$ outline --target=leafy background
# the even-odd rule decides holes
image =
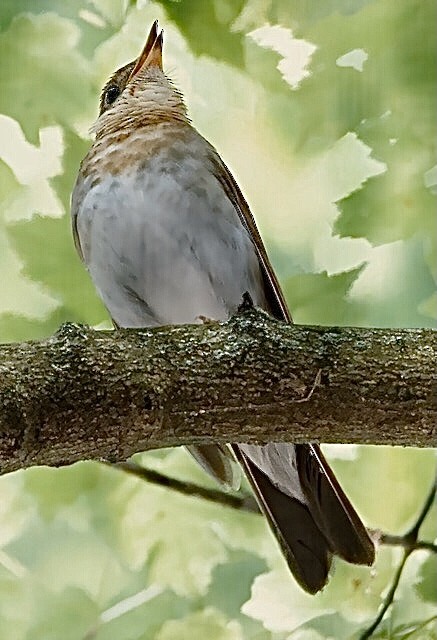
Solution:
[[[435,327],[437,268],[434,213],[437,178],[435,140],[436,6],[434,0],[219,0],[2,0],[0,7],[0,340],[4,342],[43,338],[67,320],[108,327],[108,317],[74,251],[69,228],[69,200],[78,165],[90,144],[88,129],[95,118],[100,88],[114,69],[138,55],[151,22],[158,17],[165,28],[165,68],[185,94],[194,125],[215,144],[237,177],[254,211],[297,323]],[[397,549],[381,547],[373,569],[351,567],[338,561],[328,587],[314,598],[301,592],[288,573],[262,518],[175,494],[97,464],[84,462],[65,469],[32,468],[0,479],[0,637],[12,640],[147,640],[200,639],[315,640],[352,638],[374,618],[400,557]],[[376,447],[334,446],[325,448],[344,486],[369,526],[400,534],[414,521],[433,479],[435,460],[433,451]],[[436,558],[418,551],[410,557],[393,606],[375,638],[437,638],[431,620],[436,614]],[[181,449],[139,455],[140,462],[175,476],[208,485],[209,481]],[[437,536],[435,506],[423,526],[421,537],[432,541]]]

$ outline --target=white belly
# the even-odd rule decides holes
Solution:
[[[134,327],[197,322],[200,315],[219,320],[227,319],[241,303],[243,293],[248,290],[256,306],[266,306],[259,263],[253,244],[236,211],[216,179],[200,166],[187,166],[185,172],[179,165],[176,176],[158,161],[150,164],[147,170],[109,177],[87,190],[86,183],[81,185],[81,192],[85,194],[77,211],[77,228],[85,261],[93,281],[112,317],[120,327]]]

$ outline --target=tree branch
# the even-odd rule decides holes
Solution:
[[[436,441],[436,332],[431,330],[305,327],[278,322],[253,309],[239,314],[226,323],[103,332],[68,324],[47,341],[0,346],[0,468],[3,473],[34,464],[63,465],[82,459],[124,460],[137,451],[167,446],[205,442],[321,441],[434,446]]]

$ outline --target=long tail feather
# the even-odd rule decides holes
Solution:
[[[298,473],[301,483],[302,490],[309,503],[314,520],[327,538],[334,553],[351,563],[372,565],[375,554],[374,546],[364,525],[336,479],[334,474],[323,455],[318,445],[304,445],[295,446]]]
[[[241,478],[241,471],[227,445],[219,445],[214,444],[210,445],[191,445],[186,447],[189,452],[205,471],[213,477],[225,487],[229,489],[238,490],[240,486]]]
[[[362,522],[342,490],[318,446],[312,445],[269,444],[264,446],[244,445],[233,445],[234,452],[244,468],[260,505],[280,545],[291,571],[304,590],[316,594],[326,583],[333,553],[350,562],[371,565],[374,559],[374,546]]]

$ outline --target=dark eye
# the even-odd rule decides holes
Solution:
[[[120,94],[120,88],[114,85],[112,85],[106,90],[105,95],[105,100],[107,104],[111,104],[117,99]]]

